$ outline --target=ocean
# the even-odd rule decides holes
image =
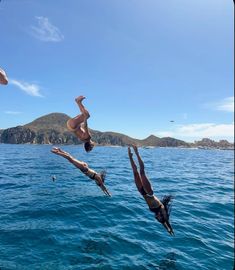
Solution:
[[[64,150],[70,152],[73,156],[88,163],[91,168],[99,171],[105,169],[107,173],[105,184],[112,194],[112,198],[106,197],[96,185],[65,159],[50,153],[51,145],[14,145],[0,144],[0,192],[1,196],[0,219],[0,270],[35,270],[117,269],[197,270],[233,270],[234,250],[234,185],[234,155],[232,151],[163,148],[138,149],[145,163],[145,169],[158,198],[171,193],[174,197],[171,214],[171,222],[176,236],[170,236],[161,224],[156,221],[145,202],[136,189],[126,147],[95,147],[92,152],[86,154],[82,146],[60,146]],[[56,175],[56,180],[52,181],[52,175]]]

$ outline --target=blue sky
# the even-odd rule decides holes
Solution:
[[[89,121],[90,128],[102,131],[113,131],[123,133],[133,137],[142,139],[152,134],[161,137],[170,136],[187,141],[192,141],[207,137],[217,140],[224,138],[233,141],[234,84],[233,80],[234,64],[233,41],[234,37],[233,20],[233,2],[221,0],[164,0],[62,0],[58,1],[26,0],[1,0],[0,5],[0,22],[1,28],[0,47],[1,51],[0,66],[9,76],[9,85],[0,87],[0,128],[6,128],[25,124],[43,115],[54,112],[62,112],[74,117],[79,112],[73,98],[81,94],[87,97],[84,102],[91,114]]]

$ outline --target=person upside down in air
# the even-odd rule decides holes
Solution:
[[[84,106],[82,103],[82,102],[85,98],[84,96],[80,96],[76,98],[75,101],[79,107],[81,114],[77,115],[76,117],[72,118],[67,121],[67,128],[77,136],[77,138],[84,142],[84,147],[86,151],[86,152],[90,152],[93,148],[94,147],[94,143],[91,139],[91,135],[88,128],[87,120],[90,116],[89,112],[88,111]]]
[[[80,161],[76,159],[68,153],[59,148],[55,147],[53,147],[51,151],[51,152],[55,154],[63,157],[66,159],[76,167],[84,174],[96,182],[96,183],[101,189],[104,193],[104,194],[110,196],[111,198],[111,195],[107,189],[104,184],[105,176],[105,172],[101,172],[99,173],[89,168],[87,163]]]
[[[155,214],[155,218],[164,226],[169,233],[169,234],[174,235],[174,232],[169,221],[170,209],[170,205],[172,198],[172,196],[164,196],[162,201],[161,201],[154,195],[153,190],[151,186],[151,184],[145,173],[144,164],[139,154],[137,146],[132,146],[137,157],[139,164],[140,168],[140,172],[138,172],[137,167],[134,161],[132,152],[131,151],[130,147],[128,147],[128,153],[130,161],[134,176],[135,183],[139,192],[144,198],[149,207],[150,211],[151,211]]]

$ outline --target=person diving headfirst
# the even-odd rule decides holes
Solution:
[[[83,173],[91,179],[95,181],[96,183],[101,189],[104,193],[104,194],[110,196],[111,198],[111,195],[107,189],[104,184],[105,176],[106,175],[105,172],[99,172],[99,173],[89,168],[88,164],[82,161],[80,161],[76,159],[68,153],[59,148],[55,147],[53,147],[51,151],[51,152],[55,154],[63,157],[66,159],[76,167]]]
[[[163,225],[168,232],[169,234],[174,235],[174,232],[172,227],[169,221],[170,209],[170,205],[172,198],[172,196],[164,196],[162,200],[162,201],[158,199],[156,195],[155,196],[150,182],[145,173],[144,164],[139,154],[137,146],[132,145],[133,148],[138,160],[140,168],[140,172],[138,172],[137,167],[134,161],[132,152],[131,151],[130,147],[128,147],[128,154],[133,172],[134,176],[135,183],[138,190],[145,200],[148,206],[149,206],[149,210],[155,214],[155,218]]]

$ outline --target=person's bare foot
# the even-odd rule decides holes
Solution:
[[[137,156],[138,154],[138,149],[136,145],[132,145],[133,148],[135,153],[136,153]]]
[[[85,98],[85,96],[81,96],[83,95],[80,96],[75,99],[75,101],[77,104],[82,102]]]

